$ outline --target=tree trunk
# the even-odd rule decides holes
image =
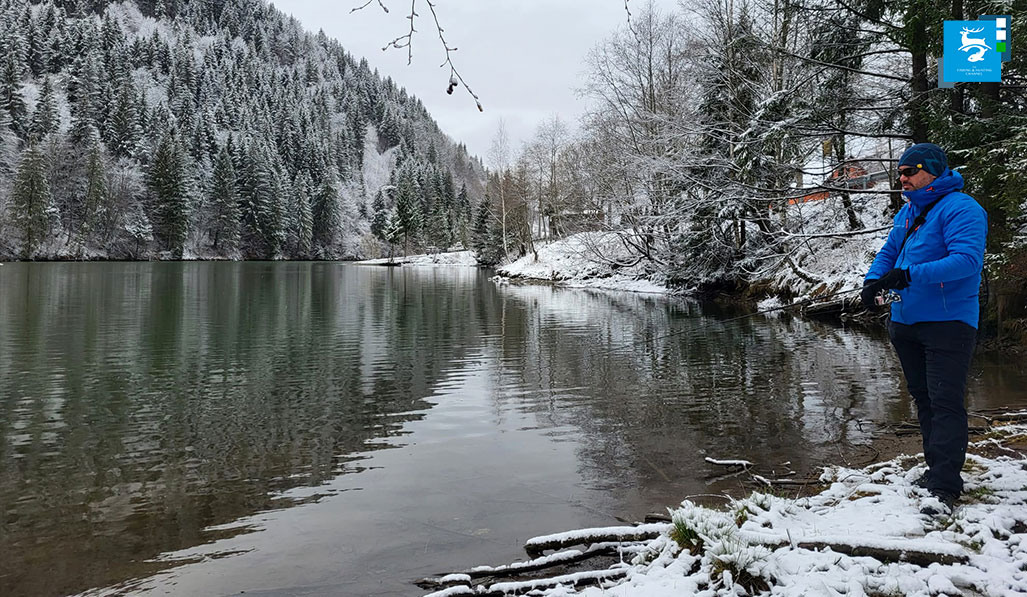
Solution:
[[[965,115],[965,90],[957,85],[950,92],[950,117],[954,123],[962,120],[962,116]],[[951,5],[951,20],[959,21],[964,19],[964,14],[962,0],[952,0]]]
[[[928,89],[927,68],[927,46],[928,42],[925,24],[926,15],[930,14],[930,4],[924,0],[915,0],[910,4],[906,17],[906,29],[908,34],[912,73],[911,84],[911,95],[908,107],[910,129],[914,143],[928,142],[929,131],[925,112]]]
[[[986,119],[990,119],[996,115],[1000,102],[1000,87],[1001,83],[997,82],[980,82],[982,95],[981,108],[981,116]]]
[[[859,220],[855,213],[853,203],[851,199],[851,194],[847,191],[843,191],[841,194],[842,204],[847,216],[848,220],[849,229],[854,231],[862,228],[862,224]]]

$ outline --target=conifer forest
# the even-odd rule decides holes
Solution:
[[[471,200],[481,194],[482,165],[440,131],[422,103],[324,35],[305,32],[298,22],[259,0],[42,1],[2,0],[0,10],[0,259],[332,259],[374,256],[388,247],[411,249],[411,242],[449,246],[466,240],[472,215]]]

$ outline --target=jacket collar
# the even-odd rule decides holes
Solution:
[[[914,206],[918,208],[922,208],[928,204],[947,195],[952,192],[962,189],[964,185],[964,180],[960,173],[951,169],[947,169],[943,175],[935,179],[932,183],[925,187],[916,190],[903,192],[903,194],[910,202]]]

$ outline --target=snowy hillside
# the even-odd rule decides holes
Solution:
[[[421,102],[324,35],[305,32],[296,21],[262,0],[98,2],[0,0],[0,205],[0,258],[340,258],[380,254],[385,234],[374,226],[375,217],[388,223],[403,200],[407,224],[434,222],[433,238],[450,240],[465,233],[472,205],[482,194],[482,165],[440,130]]]

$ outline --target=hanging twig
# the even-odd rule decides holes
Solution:
[[[483,111],[483,107],[478,96],[467,84],[452,60],[452,53],[457,51],[458,47],[450,46],[444,35],[444,29],[441,25],[436,10],[436,6],[434,0],[424,0],[432,15],[440,41],[447,57],[440,67],[449,66],[450,70],[447,93],[452,94],[458,83],[463,85],[474,100],[479,111]],[[416,32],[416,19],[420,16],[416,10],[417,0],[411,0],[409,12],[406,17],[409,21],[409,31],[386,44],[381,50],[385,51],[389,49],[407,49],[408,55],[408,65],[412,64],[412,45],[413,37]],[[370,5],[373,0],[368,0],[363,4],[354,8],[349,12],[355,12],[363,9]],[[383,0],[375,0],[385,13],[390,13]]]

